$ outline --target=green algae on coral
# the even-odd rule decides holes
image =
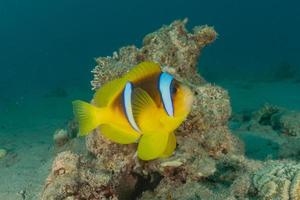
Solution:
[[[4,158],[7,154],[7,150],[5,149],[0,149],[0,159]]]

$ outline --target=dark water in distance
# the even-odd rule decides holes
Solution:
[[[236,0],[216,1],[205,1],[199,0],[189,1],[175,0],[163,1],[159,0],[145,1],[134,0],[130,1],[70,0],[53,0],[49,1],[31,0],[0,0],[0,88],[4,93],[8,92],[19,93],[37,88],[65,87],[80,86],[88,88],[91,77],[90,71],[94,65],[93,57],[110,55],[121,46],[132,44],[140,45],[144,35],[157,29],[163,24],[168,24],[176,19],[189,18],[189,28],[197,25],[206,24],[214,26],[219,34],[219,39],[204,51],[200,64],[200,70],[210,78],[232,78],[238,72],[244,72],[242,76],[253,76],[253,72],[259,74],[265,69],[276,67],[282,63],[287,63],[297,69],[300,65],[299,55],[300,51],[300,2],[290,0],[242,1]]]

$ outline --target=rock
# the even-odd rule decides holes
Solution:
[[[290,111],[283,113],[279,119],[276,125],[276,127],[278,127],[282,135],[283,134],[284,134],[288,136],[291,136],[300,138],[300,112]]]
[[[53,163],[51,172],[48,177],[45,184],[43,193],[41,195],[41,200],[64,199],[106,199],[117,200],[116,196],[112,187],[110,187],[109,182],[111,178],[111,174],[110,174],[98,167],[91,163],[88,164],[85,160],[81,160],[79,156],[69,151],[66,151],[59,154],[55,159]]]
[[[132,67],[143,61],[153,61],[159,63],[163,66],[171,66],[172,71],[177,76],[197,84],[205,82],[205,81],[197,72],[197,63],[202,50],[205,46],[211,43],[216,39],[217,35],[216,31],[212,27],[206,26],[196,26],[191,34],[186,29],[187,19],[183,20],[178,20],[167,26],[164,26],[158,30],[145,36],[143,41],[143,45],[140,49],[134,46],[128,46],[120,48],[119,52],[114,52],[112,57],[100,57],[96,59],[97,65],[92,71],[94,78],[91,83],[94,90],[96,89],[108,81],[112,80],[117,77],[119,77],[126,72]]]
[[[62,146],[68,142],[70,138],[69,137],[67,130],[63,129],[59,129],[57,130],[56,130],[53,136],[53,138],[55,145],[60,146],[58,147]]]
[[[253,179],[254,186],[255,186],[259,193],[260,199],[267,200],[271,199],[290,200],[300,200],[300,164],[284,161],[279,161],[277,162],[271,161],[266,163],[265,162],[265,166],[254,174]]]

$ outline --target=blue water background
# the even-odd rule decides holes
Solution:
[[[218,40],[212,45],[205,49],[199,65],[200,71],[207,75],[208,79],[220,78],[229,79],[254,77],[285,62],[290,63],[295,69],[300,67],[300,14],[300,5],[299,1],[268,0],[264,1],[255,0],[249,1],[230,0],[222,1],[204,1],[200,0],[188,1],[177,0],[167,1],[156,0],[148,1],[136,1],[64,0],[41,1],[37,0],[0,0],[0,88],[2,94],[15,94],[20,95],[36,88],[41,89],[60,87],[73,87],[80,86],[89,88],[89,82],[92,78],[90,71],[95,65],[94,58],[98,56],[105,56],[110,55],[121,46],[132,44],[140,46],[143,37],[148,33],[157,29],[163,24],[168,24],[176,19],[189,18],[188,28],[198,25],[206,24],[214,26],[219,34]]]

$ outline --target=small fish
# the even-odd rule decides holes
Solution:
[[[117,143],[124,144],[128,144],[138,142],[138,148],[137,153],[139,158],[143,160],[149,160],[168,157],[173,154],[176,147],[176,138],[173,132],[185,119],[190,112],[193,99],[192,91],[186,86],[180,83],[170,74],[166,72],[162,72],[158,64],[151,62],[142,62],[131,70],[121,78],[110,81],[97,90],[93,99],[93,105],[79,100],[73,101],[73,108],[75,116],[79,122],[79,134],[83,136],[88,134],[94,129],[98,127],[101,133],[107,138]]]

